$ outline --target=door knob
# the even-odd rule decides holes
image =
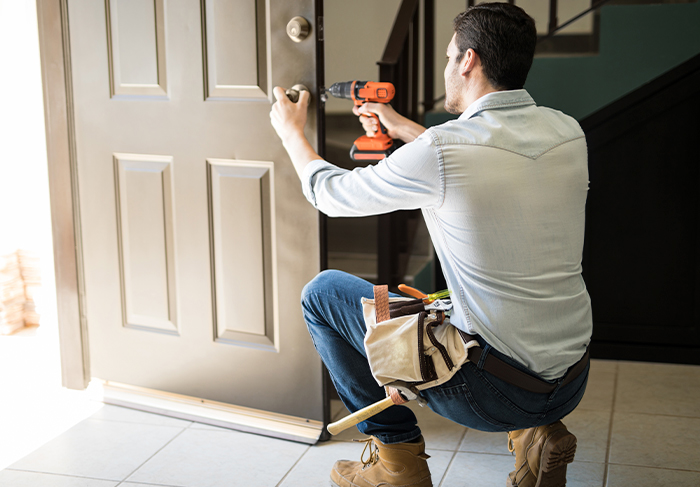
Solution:
[[[286,90],[286,95],[293,103],[297,103],[301,91],[309,91],[305,85],[301,84],[297,84],[292,87]]]
[[[303,17],[297,16],[290,20],[286,27],[286,31],[291,40],[295,42],[300,42],[305,39],[308,35],[311,29],[309,22]]]

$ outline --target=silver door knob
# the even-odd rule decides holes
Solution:
[[[297,103],[299,99],[300,93],[302,91],[309,91],[307,87],[302,84],[298,84],[286,90],[286,95],[293,103]]]
[[[308,35],[311,29],[309,22],[303,17],[298,16],[291,19],[287,25],[286,30],[289,37],[295,42],[300,42],[305,39]]]

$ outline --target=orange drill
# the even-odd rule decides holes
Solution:
[[[393,84],[386,82],[358,81],[334,83],[326,92],[337,98],[353,99],[355,106],[360,106],[367,102],[388,103],[394,98],[395,90]],[[362,116],[374,117],[381,129],[372,136],[363,135],[355,140],[350,152],[351,158],[356,161],[377,161],[385,158],[396,149],[393,139],[387,135],[387,130],[381,123],[376,114],[369,113]]]

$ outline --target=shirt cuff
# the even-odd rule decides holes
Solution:
[[[316,173],[324,169],[334,167],[333,165],[321,159],[320,159],[309,162],[304,169],[300,178],[302,186],[303,193],[306,198],[314,207],[318,209],[313,188],[313,179]]]

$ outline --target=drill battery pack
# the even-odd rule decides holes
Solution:
[[[350,157],[356,161],[378,161],[383,159],[395,151],[398,147],[394,140],[379,131],[376,136],[372,137],[364,135],[356,139],[350,151]]]

